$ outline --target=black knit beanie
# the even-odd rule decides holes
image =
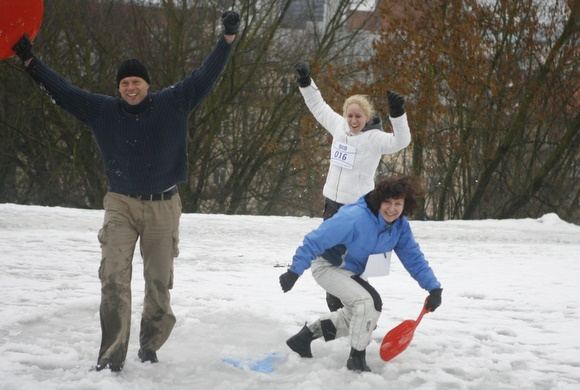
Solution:
[[[139,77],[143,79],[150,84],[149,74],[146,68],[139,60],[135,59],[130,59],[125,61],[119,66],[116,79],[118,85],[123,78],[128,77]]]

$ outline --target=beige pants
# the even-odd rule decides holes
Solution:
[[[178,256],[179,235],[178,231],[181,212],[181,200],[177,193],[170,200],[154,201],[139,200],[120,194],[109,192],[104,199],[105,216],[103,226],[98,235],[102,250],[102,258],[99,270],[99,277],[101,281],[101,299],[100,314],[102,337],[98,360],[98,364],[104,365],[109,363],[122,365],[126,357],[130,332],[131,312],[131,289],[132,261],[137,239],[140,238],[140,249],[144,266],[145,293],[140,332],[140,348],[156,351],[161,347],[169,336],[176,321],[170,306],[170,292],[173,282],[173,259]]]

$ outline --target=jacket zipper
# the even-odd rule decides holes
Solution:
[[[338,203],[342,203],[343,202],[338,202],[338,195],[340,184],[340,183],[342,172],[344,168],[340,167],[339,166],[340,170],[335,191],[335,197],[334,201]],[[345,144],[348,145],[348,136],[347,134]]]

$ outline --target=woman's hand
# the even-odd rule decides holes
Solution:
[[[299,85],[301,88],[307,87],[311,84],[310,69],[308,63],[304,62],[300,62],[302,63],[297,63],[295,66],[296,78]]]
[[[389,111],[390,111],[389,115],[394,118],[398,117],[404,114],[405,112],[404,108],[405,98],[401,95],[396,92],[392,91],[387,91],[387,96],[389,107]]]

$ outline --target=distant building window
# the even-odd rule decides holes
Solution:
[[[375,0],[352,0],[351,2],[350,9],[353,10],[373,12],[375,11],[377,1]]]
[[[295,0],[290,3],[282,21],[282,27],[286,28],[301,29],[305,28],[307,22],[323,22],[324,18],[325,4],[325,0]]]

